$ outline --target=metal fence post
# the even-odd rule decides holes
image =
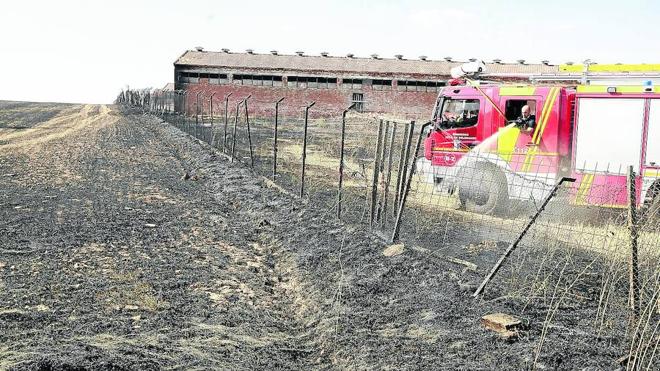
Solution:
[[[388,138],[390,131],[390,121],[386,119],[384,131],[382,139],[382,144],[379,162],[380,166],[379,168],[378,181],[379,185],[383,188],[379,193],[377,191],[375,220],[380,226],[382,208],[383,196],[380,192],[384,192],[384,184],[383,180],[385,168],[385,163],[386,155],[389,151],[388,146]]]
[[[388,155],[387,172],[385,176],[384,195],[383,199],[382,210],[379,214],[381,215],[380,225],[382,229],[386,223],[389,192],[392,170],[394,144],[396,136],[397,127],[397,123],[393,121],[389,146]]]
[[[234,163],[235,152],[236,140],[237,128],[240,111],[240,107],[242,103],[242,101],[238,101],[236,109],[236,113],[233,131],[232,145],[231,152],[231,160],[230,162]]]
[[[282,96],[275,104],[275,111],[274,130],[273,139],[274,137],[273,148],[273,164],[272,177],[274,181],[276,179],[277,171],[277,167],[278,145],[278,124],[279,108],[279,104],[286,98]]]
[[[410,124],[406,124],[404,127],[404,134],[402,142],[402,146],[400,151],[398,172],[397,173],[397,183],[395,191],[395,197],[393,205],[393,210],[392,212],[393,216],[396,216],[400,199],[400,193],[403,187],[404,182],[405,178],[405,173],[406,165],[408,161],[408,157],[410,144],[412,140],[412,132],[410,129]]]
[[[228,105],[229,97],[234,93],[229,93],[225,98],[225,113],[223,142],[223,152],[227,153],[226,152],[227,132],[228,124],[228,116],[229,118],[228,111]]]
[[[407,178],[403,184],[401,195],[392,235],[390,242],[395,242],[398,238],[400,229],[400,225],[406,201],[410,188],[416,165],[416,155],[420,149],[425,128],[431,125],[433,123],[429,122],[421,126],[417,142],[413,154],[410,166],[410,171],[406,174]],[[410,125],[410,136],[414,131],[414,120]]]
[[[188,100],[189,95],[189,91],[187,89],[184,93],[184,106],[183,123],[184,129],[190,136],[190,124],[188,119],[189,109],[189,98]]]
[[[514,241],[512,242],[504,253],[496,263],[473,294],[473,297],[477,297],[497,272],[508,257],[517,246],[535,222],[539,215],[542,213],[549,202],[556,194],[560,187],[565,182],[575,182],[574,178],[562,177],[555,185],[550,193],[545,199],[536,212],[528,222],[525,227]]]
[[[195,124],[197,125],[199,118],[198,119],[199,109],[199,96],[201,92],[202,91],[198,91],[195,96]]]
[[[633,166],[628,167],[627,182],[627,186],[629,195],[628,212],[628,226],[631,251],[629,265],[629,300],[630,306],[633,327],[636,322],[639,315],[640,303],[638,261],[638,237],[639,233],[638,228],[637,202],[636,191],[636,175]]]
[[[379,123],[378,137],[377,138],[376,149],[374,163],[372,185],[371,197],[370,214],[370,227],[372,227],[376,210],[377,193],[378,187],[379,167],[380,169],[379,162],[382,142],[384,123],[382,118]]]
[[[340,145],[340,153],[339,176],[338,184],[337,203],[337,218],[340,219],[342,210],[342,188],[343,184],[344,162],[345,134],[346,132],[346,116],[348,111],[355,107],[355,102],[342,112],[341,132]]]
[[[199,98],[202,93],[202,91],[200,91],[196,93],[195,122],[195,134],[194,134],[196,138],[199,138],[198,131],[199,133],[199,117],[200,103]]]
[[[251,134],[249,118],[248,105],[248,101],[251,96],[251,94],[244,99],[245,118],[247,129],[247,133],[248,141],[250,156],[250,165],[253,169],[254,167],[254,159],[252,143],[251,138]]]
[[[215,138],[215,134],[213,116],[213,98],[216,93],[217,92],[213,92],[209,98],[210,120],[210,125],[211,134],[210,138],[207,135],[207,139],[209,139],[210,145],[213,146]]]
[[[180,116],[179,120],[180,124],[181,131],[185,131],[185,125],[186,121],[185,120],[186,115],[186,111],[187,91],[185,90],[181,92],[181,96],[179,100],[180,102]]]
[[[306,156],[307,142],[308,120],[309,109],[315,105],[315,101],[305,107],[304,128],[303,141],[302,164],[301,176],[300,197],[302,198],[304,194],[305,178]]]

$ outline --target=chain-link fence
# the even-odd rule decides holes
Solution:
[[[565,176],[558,181],[556,156],[509,155],[476,148],[467,151],[442,151],[436,156],[449,156],[453,166],[435,166],[433,158],[428,161],[420,150],[401,229],[401,239],[423,247],[431,254],[459,262],[474,271],[480,285],[470,288],[484,301],[504,301],[519,315],[543,318],[535,354],[539,355],[544,346],[553,349],[547,337],[549,330],[573,337],[576,349],[585,349],[596,339],[601,339],[613,354],[628,354],[620,360],[630,368],[655,369],[659,365],[655,355],[659,340],[660,312],[660,219],[658,215],[658,193],[660,182],[657,172],[626,166],[586,168],[564,170]]]
[[[279,109],[287,101],[259,102],[246,97],[229,97],[205,115],[189,112],[186,94],[174,92],[168,98],[127,96],[134,102],[147,102],[150,111],[228,155],[234,161],[245,163],[259,173],[314,204],[321,213],[333,214],[347,222],[368,226],[390,243],[398,240],[429,255],[462,265],[469,273],[468,288],[483,301],[507,302],[507,311],[542,319],[535,342],[537,356],[547,344],[549,331],[559,331],[574,338],[576,350],[597,338],[614,354],[628,354],[619,361],[630,369],[657,369],[660,320],[660,220],[659,215],[660,171],[628,166],[582,168],[559,163],[557,156],[531,148],[523,153],[503,153],[478,147],[441,151],[427,159],[422,144],[430,126],[411,122],[362,115],[348,109],[320,117],[314,114],[315,102],[299,107],[295,116],[282,116]],[[252,112],[270,112],[270,116],[252,117]],[[442,156],[441,167],[433,156]]]

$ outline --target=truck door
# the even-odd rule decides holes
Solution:
[[[642,172],[643,178],[642,195],[648,198],[644,200],[648,203],[660,199],[660,99],[649,99],[649,105],[648,124],[646,132],[646,139],[642,146],[644,151],[643,156],[643,168]]]
[[[651,99],[650,104],[648,124],[645,147],[644,162],[645,169],[660,169],[660,99]]]
[[[627,180],[626,171],[630,165],[638,175],[642,159],[642,146],[644,135],[644,126],[646,106],[646,100],[642,98],[614,97],[607,96],[603,97],[578,97],[574,149],[575,193],[575,203],[580,205],[625,206],[628,198],[626,184]],[[638,200],[641,188],[638,186]]]
[[[432,159],[433,166],[452,166],[466,153],[479,144],[481,139],[478,135],[478,130],[483,119],[483,114],[480,114],[482,98],[477,96],[457,96],[453,97],[447,97],[442,101],[442,105],[436,108],[433,120],[437,128],[432,132],[425,142],[425,155],[427,159]]]
[[[559,122],[559,109],[563,90],[558,87],[526,87],[524,88],[513,88],[513,94],[503,88],[500,100],[500,107],[506,117],[506,121],[502,118],[498,139],[498,151],[503,159],[508,162],[511,170],[520,173],[527,173],[549,179],[556,176],[558,166]],[[524,106],[528,106],[535,125],[531,128],[520,127],[513,123],[520,117]]]
[[[538,116],[537,108],[542,97],[533,95],[525,96],[520,95],[518,96],[502,96],[500,99],[500,109],[505,114],[505,118],[498,114],[497,136],[498,140],[497,146],[499,156],[509,163],[510,169],[517,172],[522,171],[522,162],[524,161],[525,155],[530,148],[532,141],[533,129],[525,129],[515,125],[513,122],[521,116],[521,112],[524,106],[528,107],[530,111],[530,116],[534,118],[534,121],[538,121]]]

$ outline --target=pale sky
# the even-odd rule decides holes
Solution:
[[[553,63],[580,62],[587,58],[600,63],[660,63],[660,27],[656,26],[660,15],[660,1],[644,0],[607,0],[593,1],[559,0],[546,1],[400,0],[303,1],[289,0],[267,1],[168,1],[115,0],[106,2],[63,0],[52,1],[6,0],[0,6],[0,100],[54,101],[59,102],[110,103],[122,87],[161,87],[173,80],[173,61],[186,50],[202,45],[207,50],[219,50],[226,47],[238,52],[250,48],[260,53],[276,50],[289,55],[298,50],[317,55],[324,50],[336,56],[351,53],[365,57],[375,53],[387,58],[399,53],[410,59],[425,55],[434,60],[449,56],[462,61],[472,57],[487,60],[499,57],[505,61],[524,59],[531,63],[546,59]]]

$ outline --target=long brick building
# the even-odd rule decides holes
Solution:
[[[187,107],[191,113],[196,109],[196,94],[201,91],[201,102],[207,102],[213,92],[214,114],[221,114],[227,94],[232,93],[230,104],[251,95],[251,109],[255,110],[255,115],[272,115],[272,107],[279,98],[285,98],[281,108],[284,115],[301,113],[301,108],[312,101],[316,102],[313,113],[328,115],[337,114],[354,102],[358,111],[383,114],[409,118],[426,118],[430,113],[439,89],[449,81],[451,68],[465,63],[449,59],[438,61],[425,58],[407,59],[399,55],[389,59],[373,55],[369,58],[359,58],[349,54],[343,57],[331,56],[326,53],[316,56],[307,55],[302,52],[292,55],[283,55],[273,51],[267,54],[259,54],[249,50],[244,53],[233,53],[226,49],[220,52],[210,52],[199,48],[185,52],[174,63],[175,90],[188,90]],[[487,72],[493,79],[511,81],[528,81],[530,75],[556,72],[558,67],[547,64],[503,63],[496,61],[487,64]],[[210,104],[202,103],[203,111],[208,114]]]

